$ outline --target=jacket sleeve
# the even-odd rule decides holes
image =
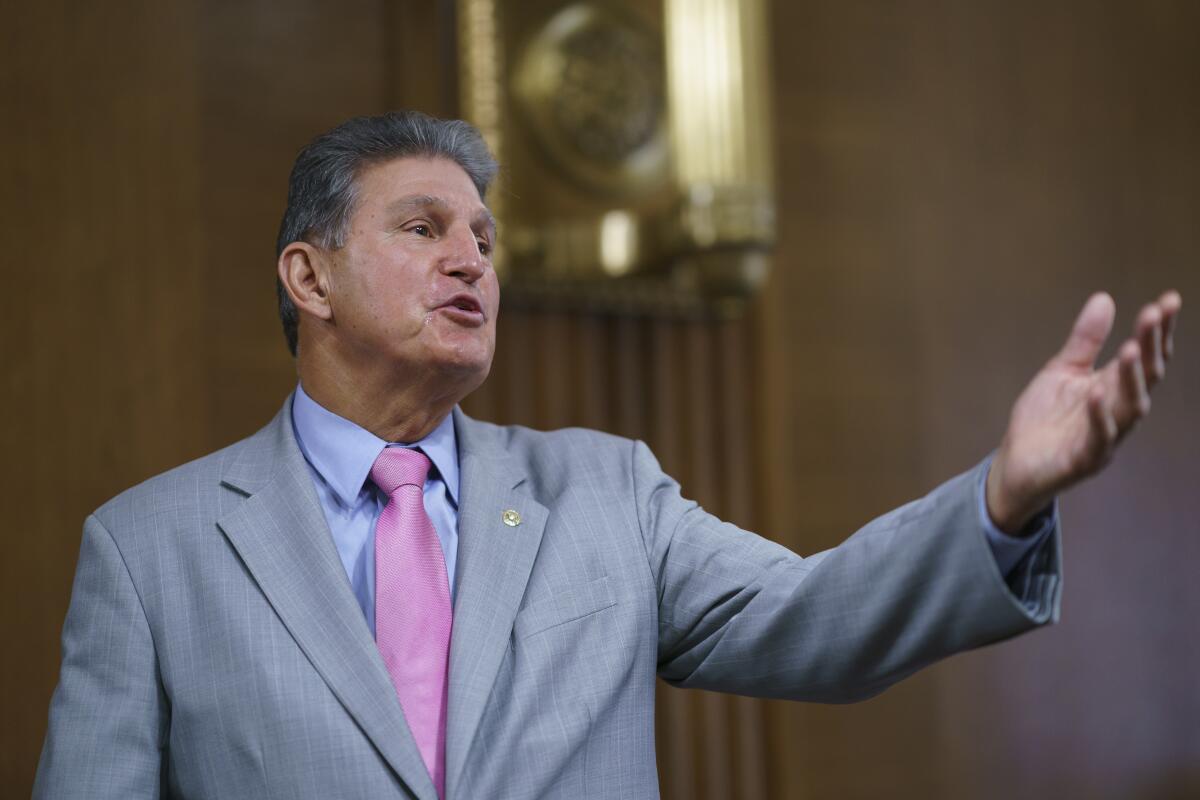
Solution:
[[[659,597],[658,667],[660,676],[674,685],[769,697],[825,702],[847,702],[869,697],[931,662],[960,651],[1001,640],[1058,618],[1061,586],[1058,526],[1018,567],[1016,580],[1004,581],[983,533],[974,490],[986,462],[942,485],[927,496],[875,519],[836,548],[803,558],[774,543],[721,521],[686,499],[643,444],[636,443],[633,456],[634,485],[640,525]]]
[[[33,790],[33,798],[159,798],[166,775],[165,748],[170,714],[159,676],[151,631],[131,575],[113,537],[94,515],[85,522],[81,550],[62,638],[63,657],[59,683],[51,703],[48,729]]]

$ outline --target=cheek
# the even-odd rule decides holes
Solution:
[[[400,320],[425,321],[430,315],[428,298],[425,294],[428,288],[397,276],[392,277],[379,281],[374,288],[375,298],[373,302],[385,310],[393,319]]]
[[[493,271],[487,276],[488,284],[485,293],[486,301],[489,306],[489,318],[494,322],[499,311],[500,303],[500,289],[497,277]]]

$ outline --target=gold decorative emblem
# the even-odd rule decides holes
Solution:
[[[464,117],[476,124],[505,168],[488,201],[503,230],[493,258],[509,304],[679,316],[737,314],[766,280],[775,227],[766,0],[457,0],[461,65],[459,80]]]
[[[510,527],[517,527],[521,522],[521,516],[516,510],[508,509],[503,512],[502,517],[504,524]]]
[[[561,171],[593,191],[626,193],[667,181],[666,115],[661,42],[634,14],[617,12],[618,7],[577,2],[551,17],[518,59],[512,84],[530,135],[540,142],[546,153]]]

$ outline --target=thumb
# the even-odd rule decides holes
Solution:
[[[1110,295],[1105,292],[1097,292],[1089,298],[1076,320],[1066,342],[1057,357],[1061,361],[1074,366],[1091,367],[1095,362],[1112,328],[1115,316],[1115,303]]]

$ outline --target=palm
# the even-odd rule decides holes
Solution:
[[[1020,448],[1011,453],[1011,468],[1028,477],[1030,483],[1037,486],[1053,486],[1057,490],[1065,487],[1056,485],[1066,476],[1086,477],[1104,465],[1097,462],[1097,431],[1093,424],[1088,404],[1088,397],[1095,386],[1115,371],[1112,364],[1105,372],[1050,362],[1034,379],[1017,400],[1010,419],[1009,433]]]

